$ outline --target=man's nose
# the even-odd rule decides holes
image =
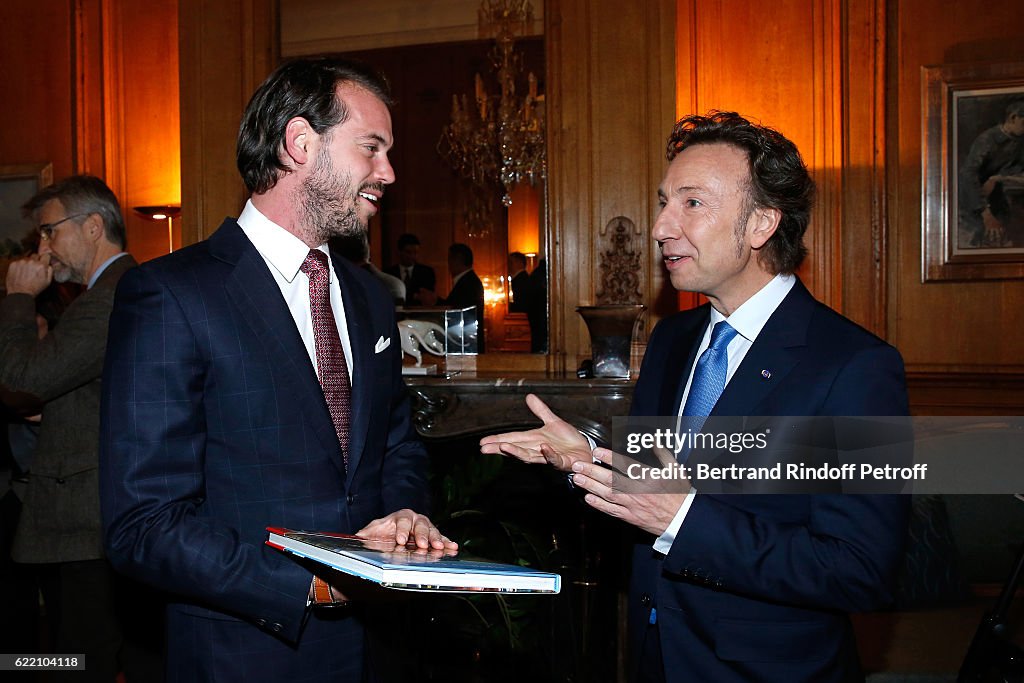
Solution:
[[[660,242],[678,237],[678,227],[665,210],[661,210],[656,217],[652,227],[652,237],[655,241]]]
[[[389,159],[385,156],[378,161],[377,167],[375,170],[378,181],[386,185],[394,183],[396,178],[394,171]]]

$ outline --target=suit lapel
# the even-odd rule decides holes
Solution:
[[[696,352],[710,317],[710,304],[705,304],[682,323],[669,347],[672,351],[666,360],[664,368],[664,377],[668,380],[662,383],[662,393],[659,404],[660,414],[667,415],[677,415],[685,386],[696,359]]]
[[[314,432],[325,449],[332,454],[331,461],[341,471],[342,465],[337,436],[314,368],[279,288],[262,257],[234,221],[226,221],[210,239],[211,251],[213,255],[234,265],[234,269],[225,284],[225,288],[238,313],[268,350],[267,356],[275,361],[272,365],[274,374],[296,402],[302,414],[308,417]]]
[[[806,343],[807,330],[814,300],[798,280],[790,292],[768,320],[734,374],[714,409],[712,415],[732,416],[760,414],[758,407],[799,363]]]
[[[371,319],[369,304],[362,287],[347,263],[342,263],[342,257],[332,251],[332,261],[340,285],[352,355],[352,366],[360,370],[352,373],[352,410],[349,441],[348,469],[350,473],[355,471],[364,450],[370,420],[371,390],[373,383],[367,374],[373,366],[370,355],[376,341],[368,324]]]

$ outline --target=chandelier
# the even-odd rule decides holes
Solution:
[[[438,144],[438,152],[474,189],[467,212],[467,221],[471,232],[485,233],[490,217],[488,198],[495,188],[501,188],[503,205],[511,206],[511,191],[523,180],[533,185],[546,177],[543,110],[544,95],[538,94],[537,79],[532,72],[527,75],[525,93],[517,96],[517,83],[522,83],[522,59],[514,50],[517,36],[527,33],[533,22],[533,11],[529,0],[483,0],[478,12],[480,37],[495,39],[495,45],[490,54],[498,85],[496,94],[488,91],[480,74],[476,74],[472,105],[465,94],[453,96],[451,123],[445,127]]]

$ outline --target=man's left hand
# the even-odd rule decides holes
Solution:
[[[573,484],[589,492],[583,500],[592,507],[657,536],[662,535],[669,526],[682,505],[692,485],[684,478],[667,479],[641,478],[638,473],[651,469],[626,456],[615,453],[605,448],[596,448],[592,456],[601,463],[577,462],[573,464]],[[663,453],[659,455],[663,467],[668,467],[675,462],[670,453]]]
[[[438,550],[458,550],[458,544],[443,536],[426,516],[417,513],[410,509],[403,509],[371,522],[355,534],[365,539],[394,542],[398,546],[403,546],[412,541],[419,548],[432,548]]]

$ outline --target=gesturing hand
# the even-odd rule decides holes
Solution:
[[[481,453],[509,455],[527,463],[547,463],[561,471],[570,471],[574,462],[591,462],[591,450],[588,441],[571,425],[557,416],[537,395],[529,394],[526,398],[526,403],[531,412],[543,422],[543,426],[535,429],[519,432],[512,432],[484,437],[480,442]]]
[[[659,536],[668,528],[691,488],[689,481],[680,475],[673,455],[662,449],[653,449],[658,459],[661,472],[675,477],[662,476],[654,477],[649,476],[652,468],[624,455],[617,454],[605,448],[594,449],[594,456],[599,462],[577,462],[572,466],[574,485],[587,491],[584,501],[596,509],[655,535]]]

